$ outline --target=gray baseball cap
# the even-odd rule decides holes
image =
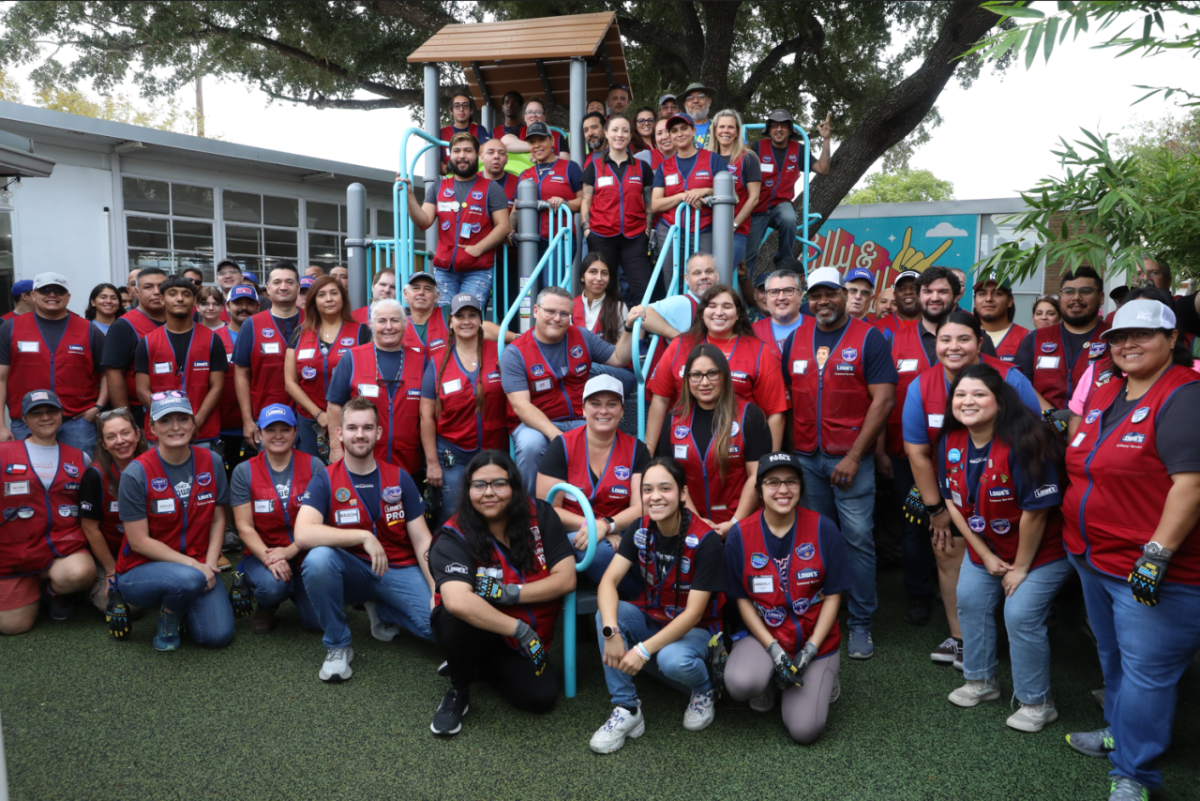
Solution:
[[[1161,329],[1174,330],[1177,325],[1176,317],[1172,309],[1159,301],[1147,298],[1137,298],[1126,303],[1119,307],[1113,317],[1111,327],[1100,336],[1106,339],[1113,333],[1120,330],[1143,329],[1157,330]]]
[[[450,311],[451,315],[457,314],[461,310],[465,308],[474,308],[482,314],[482,305],[479,299],[474,295],[470,293],[461,293],[453,297],[450,304]]]
[[[603,392],[611,392],[624,399],[624,386],[620,380],[610,375],[601,374],[592,377],[586,382],[582,396],[585,400],[592,395]]]
[[[156,421],[169,414],[178,412],[191,415],[195,413],[185,392],[178,390],[171,390],[153,394],[150,415],[152,421]]]
[[[60,410],[63,408],[57,396],[53,391],[42,389],[28,391],[22,399],[21,408],[22,417],[29,413],[31,409],[40,406],[51,406]]]

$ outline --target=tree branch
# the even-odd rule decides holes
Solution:
[[[683,42],[687,52],[689,65],[694,74],[699,74],[697,70],[703,57],[706,41],[705,32],[701,24],[695,4],[692,0],[675,0],[673,5],[679,19]]]
[[[417,28],[431,33],[435,33],[448,25],[462,22],[444,10],[440,3],[404,0],[364,0],[358,4],[364,8],[384,15],[400,19]]]

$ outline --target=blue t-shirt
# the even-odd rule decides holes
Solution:
[[[692,325],[694,309],[693,301],[698,305],[699,299],[687,289],[684,294],[676,295],[650,304],[650,308],[654,309],[664,320],[667,324],[681,333],[689,329]]]
[[[828,596],[851,590],[852,577],[844,538],[837,526],[828,518],[822,515],[818,527],[818,545],[824,565],[825,574],[822,587],[811,587],[814,595],[818,589]],[[744,548],[740,524],[735,524],[728,533],[723,554],[727,584],[726,593],[728,598],[750,599],[743,585]],[[795,526],[782,538],[774,536],[763,522],[763,532],[769,555],[778,567],[782,559],[789,558],[788,570],[796,570],[803,561],[795,554],[792,546],[795,535]]]
[[[370,474],[360,475],[347,471],[372,523],[376,521],[381,511],[380,499],[381,483],[380,472],[377,465]],[[327,519],[331,503],[332,493],[327,470],[314,475],[308,486],[302,505],[314,508],[321,514],[323,519]],[[406,519],[414,519],[423,515],[425,510],[424,503],[410,475],[405,470],[399,469],[400,486]]]
[[[772,319],[771,326],[774,339],[782,354],[784,345],[789,337],[803,322],[803,316],[798,315],[796,320],[790,324],[781,324],[777,323]]]
[[[235,336],[234,341],[233,364],[247,368],[251,367],[251,355],[255,337],[255,318],[250,318],[242,325],[240,332],[248,335],[241,337]],[[271,315],[276,327],[276,336],[282,336],[281,343],[291,342],[294,330],[301,325],[301,315],[298,313],[288,318],[279,318]],[[279,352],[283,353],[284,344]]]
[[[375,350],[378,367],[378,373],[385,381],[389,398],[394,397],[400,385],[400,378],[403,373],[405,358],[423,358],[414,350],[410,351],[406,347],[396,351]],[[353,397],[351,381],[353,375],[354,359],[352,354],[346,354],[340,359],[331,376],[327,389],[326,398],[328,402],[343,406]],[[418,386],[409,389],[419,390]]]
[[[898,383],[898,375],[891,357],[891,348],[889,343],[877,329],[872,328],[864,338],[863,355],[864,374],[867,384]],[[837,348],[850,320],[840,328],[832,331],[824,331],[815,324],[803,330],[802,335],[809,336],[809,330],[813,331],[813,341],[814,353],[818,353],[821,347],[828,348],[830,354]],[[791,364],[784,359],[782,363],[783,380],[786,386],[791,386]],[[782,352],[789,352],[796,332],[788,335],[782,347]]]
[[[902,411],[903,441],[915,444],[929,444],[927,420],[924,408],[920,378],[912,382],[909,386]],[[1040,416],[1041,410],[1037,395],[1031,384],[1018,369],[1009,369],[1005,382],[1013,388],[1026,406]],[[949,384],[947,383],[947,394],[949,391]]]
[[[1056,507],[1062,504],[1061,490],[1059,486],[1056,466],[1052,460],[1045,465],[1043,482],[1035,483],[1027,471],[1023,468],[1011,450],[1007,472],[1010,473],[1018,508],[1024,511],[1032,511]],[[987,467],[991,442],[981,448],[977,448],[969,436],[967,454],[959,456],[967,460],[967,486],[970,494],[966,500],[973,505],[976,501],[980,478]],[[947,465],[944,453],[939,452],[939,488],[944,499],[953,502],[947,483]],[[1000,473],[1004,468],[993,465],[993,469]]]
[[[506,346],[501,359],[502,387],[505,393],[525,391],[529,390],[524,359],[518,347]],[[569,337],[565,336],[556,344],[548,344],[535,339],[547,363],[560,379],[566,375],[569,366],[567,345]],[[615,346],[605,341],[591,331],[579,328],[592,362],[599,364],[607,362],[615,350]],[[583,410],[576,410],[581,414]]]
[[[697,149],[702,149],[706,146],[708,133],[711,126],[711,120],[695,124],[695,136],[694,140],[696,144]]]

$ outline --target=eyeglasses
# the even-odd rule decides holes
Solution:
[[[41,405],[31,409],[23,416],[36,418],[41,417],[53,417],[62,413],[62,410],[53,406]]]
[[[651,117],[641,118],[640,117],[636,119],[636,122],[639,126],[644,124],[651,125],[655,123],[655,118]]]
[[[766,293],[768,297],[775,298],[781,297],[790,298],[796,295],[797,291],[796,287],[788,287],[784,288],[769,289]]]
[[[169,399],[187,399],[188,395],[184,392],[177,389],[153,393],[151,396],[152,401],[159,401]]]
[[[508,489],[510,485],[510,481],[505,478],[488,481],[480,480],[472,480],[469,485],[472,492],[479,495],[485,495],[489,486],[496,495]]]
[[[1064,288],[1060,289],[1061,296],[1068,298],[1078,296],[1085,298],[1091,297],[1097,293],[1096,287],[1082,287],[1080,288]]]
[[[454,110],[470,110],[472,106],[468,103],[455,103],[450,107]]]
[[[550,319],[569,319],[572,315],[572,311],[557,311],[549,310],[544,308],[538,307],[542,315]]]
[[[532,116],[536,117],[545,116],[544,110],[527,110],[525,113],[526,116]]]
[[[1158,330],[1150,329],[1133,329],[1113,332],[1109,334],[1105,337],[1110,346],[1117,347],[1123,346],[1130,340],[1137,344],[1145,344],[1152,340],[1158,332]]]
[[[771,489],[776,489],[781,486],[794,490],[799,488],[801,482],[799,478],[795,477],[785,478],[787,479],[773,478],[763,479],[762,486]]]
[[[62,296],[68,294],[68,290],[60,286],[47,286],[36,290],[38,295],[47,296]]]
[[[687,374],[688,381],[693,384],[700,384],[706,379],[711,383],[715,383],[720,379],[721,375],[719,370],[714,369],[706,372],[694,371]]]
[[[684,100],[685,104],[689,103],[693,100],[706,101],[708,100],[708,96],[706,94],[697,92],[690,95]]]

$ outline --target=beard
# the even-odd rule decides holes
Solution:
[[[935,325],[937,325],[944,321],[955,307],[953,304],[947,304],[939,311],[935,313],[923,307],[921,309],[921,313],[924,319]]]
[[[469,162],[464,166],[459,162],[451,162],[450,169],[455,176],[463,178],[472,178],[478,173],[478,161]]]
[[[978,312],[980,320],[987,323],[992,323],[1005,320],[1007,319],[1007,309],[999,310],[990,314],[986,314],[981,311]]]
[[[1098,309],[1094,311],[1088,312],[1078,315],[1073,315],[1064,307],[1061,314],[1063,321],[1073,326],[1082,327],[1091,323],[1098,317]]]
[[[374,449],[374,444],[365,442],[351,441],[344,443],[344,448],[346,453],[356,458],[364,458],[370,455]]]

